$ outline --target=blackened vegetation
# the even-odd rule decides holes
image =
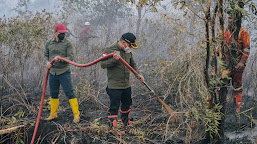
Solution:
[[[58,112],[58,118],[51,121],[46,121],[41,119],[35,143],[75,143],[79,144],[90,143],[141,143],[162,143],[165,136],[165,130],[167,126],[172,127],[172,123],[167,124],[169,116],[164,109],[162,111],[160,105],[156,99],[149,99],[149,94],[146,94],[143,99],[136,97],[134,100],[135,105],[133,105],[131,115],[134,121],[136,122],[134,126],[131,126],[125,129],[126,133],[125,135],[119,136],[108,129],[107,108],[100,105],[94,98],[90,98],[82,103],[81,103],[79,108],[81,112],[81,120],[79,124],[72,124],[73,116],[72,111],[66,97],[62,94],[60,97],[60,104]],[[2,108],[8,110],[4,113],[3,117],[6,123],[0,123],[3,125],[8,125],[8,118],[10,118],[21,109],[24,113],[23,117],[13,116],[19,121],[16,125],[21,123],[27,120],[26,126],[8,134],[1,135],[0,143],[30,143],[35,125],[35,120],[39,107],[30,112],[23,106],[19,106],[15,101],[11,101],[5,98],[3,102],[7,104]],[[28,94],[27,97],[30,101],[29,105],[38,105],[40,102],[40,94],[36,93],[32,94]],[[46,118],[49,114],[49,101],[46,97],[42,114],[42,118]],[[179,139],[173,139],[171,140],[167,139],[165,143],[178,142],[183,143],[183,138]],[[119,131],[123,130],[121,120],[119,120],[118,125]],[[104,104],[108,103],[106,95],[102,94],[105,100]]]

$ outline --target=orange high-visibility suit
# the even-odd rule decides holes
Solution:
[[[249,34],[247,30],[243,28],[241,28],[239,33],[238,40],[238,46],[235,58],[236,63],[234,68],[232,68],[231,72],[232,82],[234,89],[234,100],[235,98],[237,108],[235,109],[239,112],[240,110],[240,105],[242,101],[242,90],[243,92],[242,85],[242,75],[245,68],[246,62],[250,53],[250,39]],[[232,43],[234,40],[234,32],[230,32],[228,28],[227,28],[224,34],[224,45],[226,48],[227,52],[225,52],[225,60],[226,64],[228,64],[231,57],[231,49]],[[239,69],[236,68],[236,67],[238,63],[244,64],[242,65],[244,66]]]

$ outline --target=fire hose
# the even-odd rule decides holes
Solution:
[[[43,105],[45,94],[48,78],[50,70],[49,67],[46,74],[43,90],[42,93],[40,106],[37,119],[36,124],[33,135],[31,142],[31,144],[34,144],[35,139],[39,125],[40,120],[43,107]],[[75,66],[80,67],[87,67],[95,64],[105,59],[112,57],[117,52],[113,52],[94,61],[86,64],[79,64],[67,59],[60,57],[59,58],[59,59],[69,63]],[[157,98],[158,100],[163,106],[170,115],[172,118],[175,115],[173,110],[164,102],[160,99],[150,87],[144,82],[142,82]],[[119,59],[134,75],[138,75],[138,73],[123,59],[121,58]],[[53,60],[49,63],[53,64],[55,61]]]

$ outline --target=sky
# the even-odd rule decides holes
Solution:
[[[37,11],[43,11],[41,10],[45,9],[49,12],[51,12],[59,8],[60,2],[60,0],[24,0],[29,2],[26,3],[28,4],[27,9],[30,11],[36,12]],[[12,17],[17,15],[17,11],[16,13],[15,9],[19,9],[18,5],[19,1],[24,1],[22,0],[0,0],[0,17],[3,17],[4,14],[7,17]],[[22,8],[25,9],[25,7]]]

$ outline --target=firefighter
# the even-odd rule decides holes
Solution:
[[[115,129],[116,129],[119,108],[121,102],[121,110],[120,108],[122,122],[124,127],[133,123],[130,119],[130,106],[132,105],[131,92],[131,88],[129,80],[130,76],[130,71],[127,67],[126,68],[120,60],[119,62],[119,58],[123,58],[135,71],[139,71],[133,57],[131,49],[136,49],[138,48],[136,44],[136,37],[131,33],[126,33],[121,36],[121,37],[119,41],[109,46],[104,49],[104,56],[115,51],[117,52],[113,57],[102,61],[100,66],[104,69],[107,69],[107,73],[108,81],[106,91],[109,96],[110,100],[109,113],[108,119],[109,117],[109,124],[110,128]],[[136,77],[142,82],[144,81],[144,77],[142,75],[138,74]]]
[[[73,123],[78,123],[80,119],[80,114],[78,106],[78,102],[73,90],[72,85],[69,64],[66,62],[62,61],[58,58],[59,56],[70,60],[73,60],[73,47],[71,43],[71,42],[66,39],[65,38],[65,33],[68,32],[66,29],[64,24],[60,23],[59,23],[55,25],[54,38],[48,40],[45,46],[44,57],[45,63],[46,61],[47,66],[50,70],[49,83],[51,97],[50,101],[51,105],[50,116],[45,120],[51,120],[57,118],[57,112],[59,104],[59,98],[58,98],[60,86],[61,85],[65,94],[68,98],[74,115]],[[53,60],[55,60],[54,64],[53,65],[49,62]]]
[[[242,90],[243,92],[242,83],[242,75],[246,65],[246,62],[250,53],[250,39],[249,34],[247,30],[241,27],[239,32],[238,39],[238,44],[233,44],[235,40],[234,37],[235,27],[235,23],[237,22],[236,18],[233,14],[229,14],[228,17],[228,26],[224,34],[224,45],[226,50],[225,55],[225,60],[226,64],[228,64],[231,58],[235,63],[235,67],[233,67],[231,71],[232,83],[232,84],[234,88],[233,94],[234,92],[234,98],[236,110],[238,112],[240,112],[240,105],[242,101]],[[231,52],[232,48],[236,50],[236,54],[234,58],[232,58]],[[236,47],[236,48],[233,47],[237,46]],[[219,50],[216,51],[219,52]]]
[[[89,37],[90,39],[89,32],[90,26],[90,22],[85,22],[85,24],[83,25],[85,25],[83,29],[82,29],[80,34],[81,36],[81,40],[86,42],[87,44]]]

